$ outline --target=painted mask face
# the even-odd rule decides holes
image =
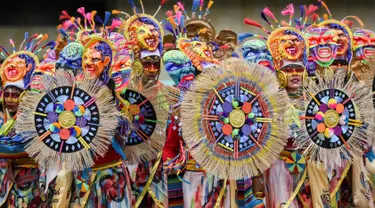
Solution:
[[[84,48],[81,44],[75,42],[71,42],[61,51],[59,59],[57,60],[55,64],[56,68],[70,69],[71,70],[75,71],[81,68],[82,66],[82,55]]]
[[[98,78],[105,83],[107,83],[109,78],[109,70],[111,65],[112,57],[112,48],[107,42],[99,40],[93,40],[95,41],[90,41],[86,46],[83,55],[83,71],[89,74],[90,78],[94,79]]]
[[[13,86],[9,86],[5,88],[4,92],[4,96],[5,108],[11,113],[16,113],[18,109],[19,103],[20,100],[19,100],[21,93],[22,95],[23,90],[17,87]]]
[[[307,36],[308,37],[310,53],[312,58],[321,66],[323,67],[327,67],[331,65],[336,58],[337,55],[338,43],[337,44],[338,39],[337,35],[335,31],[327,28],[328,27],[310,27],[307,31],[306,37]]]
[[[375,58],[375,33],[372,31],[364,29],[362,29],[354,32],[353,36],[354,42],[354,51],[356,55],[357,58],[362,61],[367,61]]]
[[[115,91],[121,94],[123,93],[128,85],[130,80],[130,76],[132,68],[132,62],[131,57],[126,55],[121,55],[123,56],[117,56],[115,59],[114,64],[112,68],[111,75],[112,78],[115,83]]]
[[[302,47],[301,42],[297,36],[293,34],[288,34],[281,36],[279,41],[280,46],[279,47],[280,53],[285,54],[288,60],[295,61],[299,59],[300,59],[301,56],[303,51],[302,52]]]
[[[190,60],[185,54],[180,51],[174,50],[165,53],[163,57],[163,60],[165,68],[168,74],[172,79],[174,81],[175,85],[181,88],[185,88],[188,89],[190,85],[190,84],[194,79],[195,77],[194,72],[195,74],[195,69]]]
[[[1,78],[2,76],[3,83],[6,82],[11,81],[9,82],[14,82],[18,81],[22,79],[26,79],[25,81],[25,85],[26,87],[29,81],[30,81],[30,77],[34,70],[36,65],[35,60],[30,56],[26,54],[22,53],[20,54],[14,54],[8,57],[4,62],[2,66],[3,68]]]
[[[244,43],[241,48],[244,59],[250,63],[254,63],[258,64],[263,65],[274,71],[272,60],[272,57],[268,50],[266,45],[263,41],[253,39],[255,40],[249,40]]]
[[[219,49],[215,50],[213,53],[213,55],[216,59],[221,60],[225,59],[226,58],[230,58],[235,49],[237,45],[237,34],[231,31],[227,30],[222,30],[216,38],[214,42],[219,46]]]
[[[42,82],[42,77],[45,75],[53,76],[55,72],[55,64],[52,62],[44,62],[40,63],[36,70],[35,70],[31,84],[31,89],[33,89],[39,91],[40,91],[44,89],[44,86]]]
[[[158,29],[153,25],[149,24],[145,24],[137,28],[137,39],[139,40],[140,46],[143,50],[144,49],[151,51],[155,51],[159,46],[160,42],[160,35]]]

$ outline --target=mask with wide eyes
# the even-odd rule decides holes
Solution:
[[[308,37],[310,54],[312,59],[313,60],[318,64],[323,67],[327,67],[331,65],[335,59],[337,55],[338,45],[338,40],[337,33],[333,30],[330,29],[326,27],[310,27],[307,31],[306,36]]]
[[[357,30],[353,35],[354,43],[354,47],[353,47],[357,58],[360,60],[366,61],[375,58],[375,33],[369,30],[361,29],[362,30]]]
[[[193,41],[192,43],[193,51],[200,56],[203,60],[210,61],[212,58],[213,60],[213,55],[212,50],[208,47],[206,43],[198,41]]]
[[[137,28],[137,38],[140,44],[141,48],[147,50],[151,51],[155,51],[157,49],[160,42],[159,38],[160,34],[159,33],[153,25],[144,25]]]
[[[302,54],[302,44],[301,40],[299,40],[298,36],[292,34],[288,34],[280,37],[279,44],[279,49],[286,59],[293,61],[299,60],[301,58]]]
[[[258,64],[263,65],[272,70],[273,71],[274,69],[271,55],[267,48],[266,44],[263,41],[259,40],[249,40],[244,43],[242,47],[242,54],[245,60],[249,62],[250,63],[254,63]]]

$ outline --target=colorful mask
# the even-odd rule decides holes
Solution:
[[[109,79],[109,72],[112,61],[112,57],[114,56],[113,48],[111,42],[105,39],[101,38],[93,38],[85,47],[82,58],[83,62],[82,65],[83,71],[89,75],[92,79],[98,78],[105,83],[107,83]]]
[[[357,58],[362,61],[366,62],[370,60],[375,58],[375,34],[373,31],[365,29],[359,29],[354,32],[353,36],[354,42],[354,46],[353,48]]]
[[[246,60],[250,63],[254,63],[263,65],[274,71],[273,65],[272,58],[269,51],[268,50],[265,42],[261,40],[253,39],[254,40],[249,40],[244,43],[241,48],[243,57]]]
[[[84,48],[82,45],[76,42],[71,42],[62,49],[64,50],[61,51],[59,59],[57,60],[55,65],[56,65],[57,70],[58,68],[69,69],[75,71],[81,68],[82,66],[82,55]]]
[[[158,21],[153,17],[149,15],[145,14],[137,14],[128,19],[124,29],[124,33],[126,40],[130,42],[134,42],[135,47],[133,49],[135,54],[135,58],[138,59],[148,56],[156,55],[160,57],[162,52],[162,46],[164,34],[163,30]]]
[[[338,46],[338,37],[336,31],[322,26],[311,26],[306,30],[306,35],[308,38],[310,51],[312,59],[316,61],[319,65],[323,67],[327,67],[331,65],[336,58],[337,54]]]
[[[278,70],[288,65],[293,64],[304,66],[306,62],[308,53],[307,50],[307,39],[303,36],[301,32],[296,29],[289,27],[284,27],[286,28],[281,28],[274,31],[271,34],[268,38],[267,46],[273,58],[274,66],[276,70]]]
[[[111,76],[115,84],[115,91],[121,94],[123,94],[130,81],[130,76],[132,69],[132,59],[130,54],[125,50],[123,50],[119,53],[118,53],[114,59],[114,63],[112,67]]]
[[[334,30],[337,36],[337,45],[338,43],[337,52],[337,56],[334,62],[333,61],[333,65],[338,65],[342,66],[342,65],[346,66],[350,65],[353,55],[352,45],[353,43],[353,36],[351,30],[345,24],[340,22],[336,20],[328,20],[321,22],[319,25],[328,27],[332,30]]]
[[[230,30],[223,30],[221,31],[220,31],[214,42],[217,44],[219,48],[213,52],[213,55],[216,59],[221,60],[231,57],[233,53],[237,46],[237,34],[234,32]]]
[[[203,71],[204,69],[218,64],[218,60],[213,57],[213,54],[211,48],[204,42],[202,42],[196,39],[179,38],[177,41],[177,46],[192,62],[194,66],[198,71],[199,72]]]
[[[25,89],[28,85],[31,80],[31,76],[36,67],[38,63],[36,58],[34,54],[27,52],[22,51],[13,54],[8,57],[4,62],[1,67],[1,78],[4,84],[5,83],[11,82],[16,83],[22,81],[18,87],[22,89]]]
[[[174,82],[177,87],[187,89],[189,88],[191,81],[193,81],[195,77],[194,72],[195,74],[195,69],[190,60],[185,54],[180,51],[176,50],[173,50],[166,52],[163,57],[163,61],[165,68],[165,69]]]

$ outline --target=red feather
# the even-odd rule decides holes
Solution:
[[[294,15],[294,8],[293,4],[289,4],[281,13],[283,15]]]
[[[167,2],[167,0],[161,0],[160,5],[159,3],[160,6]]]
[[[61,20],[70,19],[70,17],[66,11],[64,9],[61,13],[60,17],[58,18]]]
[[[166,15],[169,17],[173,16],[172,10],[171,12],[170,10],[166,12]]]
[[[250,25],[261,28],[263,27],[258,23],[254,21],[247,18],[245,18],[244,21],[245,24]]]
[[[312,18],[312,21],[315,22],[317,21],[319,17],[317,13],[314,13],[311,18]]]
[[[318,8],[316,5],[310,4],[307,9],[306,12],[306,16],[310,16],[312,14],[319,9]]]

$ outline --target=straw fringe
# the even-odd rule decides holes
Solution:
[[[210,67],[197,77],[192,86],[186,94],[181,107],[182,115],[183,137],[194,159],[207,171],[222,179],[227,178],[232,180],[256,176],[267,170],[278,157],[288,139],[288,125],[282,121],[282,117],[286,109],[288,100],[287,93],[283,90],[279,90],[277,79],[271,72],[264,67],[259,65],[246,63],[238,59],[231,58],[222,62],[219,68]],[[215,146],[213,142],[214,138],[203,130],[202,126],[207,125],[201,116],[207,107],[204,104],[208,95],[212,93],[212,89],[224,83],[229,83],[237,82],[249,84],[260,92],[262,92],[261,99],[265,100],[270,114],[273,121],[269,124],[270,129],[268,137],[261,142],[262,149],[257,148],[256,152],[251,155],[236,159],[232,157],[228,157],[224,158],[216,153]]]
[[[317,161],[321,161],[327,169],[332,169],[335,165],[339,166],[343,164],[345,159],[352,163],[354,157],[360,157],[362,151],[361,147],[371,144],[374,136],[374,115],[375,113],[372,104],[371,92],[363,83],[357,81],[353,74],[348,78],[346,78],[347,75],[345,71],[340,70],[334,74],[334,83],[335,89],[338,89],[344,92],[349,96],[355,93],[356,95],[352,100],[355,106],[356,115],[356,119],[358,119],[369,125],[367,128],[363,128],[355,127],[352,136],[347,142],[351,149],[350,150],[344,145],[334,149],[330,149],[322,148],[317,145],[310,139],[306,129],[306,125],[305,122],[301,122],[302,126],[297,132],[296,142],[299,147],[305,149],[304,154],[310,157],[309,161],[317,163]],[[318,77],[318,84],[310,79],[309,85],[305,86],[306,90],[314,95],[326,89],[330,89],[330,83],[333,78],[332,74],[326,74],[322,77]],[[306,93],[308,101],[312,99],[309,93]],[[305,102],[305,106],[307,110],[308,102]]]
[[[125,145],[125,152],[127,159],[127,164],[137,164],[141,162],[145,162],[150,161],[157,158],[158,153],[162,150],[165,142],[166,133],[165,128],[168,117],[169,103],[168,105],[167,89],[163,84],[157,83],[156,85],[150,86],[143,90],[139,91],[136,84],[130,84],[128,88],[130,90],[136,91],[146,98],[150,98],[149,102],[151,103],[155,111],[157,120],[158,121],[152,134],[149,141],[146,143],[141,143],[137,145]]]
[[[91,167],[94,163],[93,158],[97,156],[104,156],[108,150],[111,140],[115,133],[115,129],[118,123],[119,112],[116,109],[111,92],[107,87],[102,85],[96,80],[90,80],[85,77],[82,82],[76,83],[76,87],[85,91],[91,96],[96,98],[96,104],[98,108],[100,117],[100,126],[94,139],[89,143],[90,149],[84,149],[71,153],[61,153],[61,157],[58,152],[53,150],[42,142],[39,142],[38,136],[35,130],[34,116],[33,112],[40,100],[46,93],[46,91],[39,93],[28,91],[21,101],[20,106],[21,113],[18,118],[15,127],[18,132],[33,132],[33,139],[27,146],[26,151],[30,156],[35,158],[38,163],[47,166],[55,164],[58,162],[66,161],[70,170],[80,170]],[[52,89],[63,86],[72,86],[74,83],[74,75],[70,72],[57,70],[56,73],[55,78],[44,77],[43,80],[47,89]]]

